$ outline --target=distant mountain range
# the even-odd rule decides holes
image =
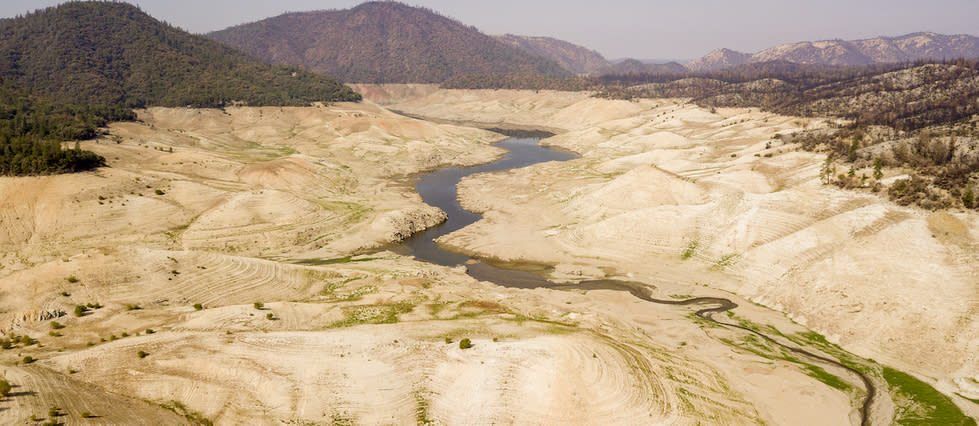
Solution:
[[[715,50],[700,58],[683,64],[675,62],[660,64],[628,58],[623,60],[609,61],[596,52],[587,48],[551,38],[508,35],[498,37],[530,53],[554,60],[570,71],[579,74],[618,74],[641,73],[661,74],[708,71],[714,71],[751,63],[780,61],[804,64],[827,65],[863,65],[877,63],[897,63],[929,59],[979,58],[979,37],[967,35],[945,35],[933,33],[914,33],[897,37],[880,37],[869,39],[849,41],[837,40],[791,43],[770,48],[754,54],[744,53],[724,48]]]
[[[348,10],[332,10],[286,14],[256,22],[236,26],[208,34],[209,38],[227,44],[271,63],[297,65],[350,82],[363,83],[437,83],[457,75],[486,74],[533,73],[562,78],[572,74],[553,60],[533,54],[480,32],[476,29],[428,10],[393,2],[367,2]]]
[[[869,39],[848,41],[834,40],[785,44],[770,48],[754,54],[742,53],[727,49],[718,49],[703,57],[685,64],[692,71],[714,71],[734,66],[756,62],[785,61],[806,64],[835,65],[863,65],[877,63],[896,63],[927,59],[979,58],[979,37],[967,35],[946,35],[924,32],[894,37],[880,37]]]

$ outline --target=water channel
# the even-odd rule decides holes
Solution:
[[[573,154],[539,146],[539,138],[523,137],[512,137],[495,145],[509,151],[504,157],[494,162],[474,167],[441,169],[422,176],[416,185],[416,189],[426,203],[439,208],[447,213],[447,220],[441,224],[418,233],[401,243],[404,250],[397,250],[421,260],[445,266],[466,265],[468,274],[479,280],[492,282],[505,287],[597,290],[601,289],[625,291],[640,299],[657,304],[672,305],[695,305],[699,309],[694,313],[699,317],[726,327],[737,329],[756,335],[773,344],[805,357],[814,362],[841,368],[860,379],[867,391],[861,406],[861,425],[869,424],[869,410],[876,394],[876,388],[870,378],[861,372],[834,359],[791,345],[785,344],[766,334],[750,328],[714,319],[713,314],[729,311],[737,307],[736,303],[727,298],[711,297],[697,297],[681,300],[653,298],[650,287],[641,283],[613,280],[591,280],[573,284],[562,284],[549,281],[543,271],[532,271],[525,268],[512,268],[472,258],[466,255],[442,249],[434,240],[441,236],[463,228],[481,219],[482,215],[463,209],[458,202],[457,185],[464,177],[479,173],[493,172],[525,167],[546,161],[567,161],[578,157]]]

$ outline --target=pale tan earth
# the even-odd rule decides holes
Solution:
[[[723,342],[748,342],[747,334],[691,318],[694,307],[654,305],[617,290],[513,290],[470,278],[463,267],[445,269],[382,249],[385,245],[438,222],[443,213],[420,202],[409,175],[440,167],[488,162],[502,153],[490,144],[503,136],[474,128],[405,118],[370,102],[304,108],[152,109],[138,112],[141,122],[112,124],[108,136],[81,145],[106,157],[110,166],[88,174],[0,179],[0,337],[29,334],[41,344],[0,350],[0,373],[17,388],[0,405],[2,425],[47,418],[50,406],[60,407],[65,424],[173,424],[204,417],[218,424],[828,424],[859,424],[860,381],[846,371],[822,366],[854,387],[845,393],[810,377],[798,364],[767,358]],[[362,91],[409,113],[453,120],[561,130],[545,142],[584,154],[584,159],[467,179],[461,188],[464,204],[487,212],[485,220],[445,239],[447,244],[488,257],[555,263],[557,280],[607,276],[642,281],[664,300],[689,295],[728,297],[741,305],[727,321],[771,325],[787,336],[808,331],[784,317],[780,310],[859,353],[938,381],[941,390],[975,397],[975,323],[966,316],[977,301],[964,279],[975,272],[975,217],[960,213],[937,215],[895,207],[872,195],[832,190],[815,182],[820,158],[775,144],[773,158],[754,157],[774,132],[821,124],[743,110],[704,111],[674,100],[631,103],[561,93],[440,91],[426,85]],[[874,424],[887,424],[894,406],[885,393],[871,411]],[[354,261],[317,265],[298,263],[304,259],[337,259],[352,255]],[[105,305],[77,318],[72,308],[89,302]],[[681,254],[696,239],[693,259],[683,260]],[[739,293],[778,310],[761,307],[729,292]],[[472,338],[473,348],[460,349],[462,338]],[[839,302],[860,300],[860,311]]]
[[[563,265],[556,269],[598,278],[608,269],[640,281],[669,279],[727,290],[782,312],[855,353],[918,374],[946,393],[977,398],[979,391],[979,218],[974,211],[933,212],[897,206],[870,192],[846,191],[820,184],[818,174],[825,157],[786,147],[774,136],[826,123],[744,109],[721,109],[713,113],[678,100],[611,101],[590,98],[585,94],[446,90],[388,106],[393,109],[440,119],[490,123],[538,123],[561,133],[541,142],[582,154],[581,160],[468,178],[460,186],[460,200],[465,208],[484,213],[484,220],[440,240],[447,246],[483,257],[513,259]],[[961,398],[952,398],[974,416],[977,406]],[[688,261],[681,257],[688,248],[693,255]]]

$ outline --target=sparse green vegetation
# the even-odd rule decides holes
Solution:
[[[264,303],[262,302],[254,302],[253,306],[255,310],[260,310],[264,309]]]
[[[96,417],[90,412],[88,411],[84,411],[79,415],[83,418],[91,418]]]
[[[24,356],[22,360],[23,364],[30,364],[36,361],[36,359],[31,356]]]
[[[467,338],[463,338],[459,343],[459,348],[462,349],[467,349],[472,347],[471,339]]]
[[[193,305],[193,308],[198,311],[205,309],[201,303],[197,303]]]
[[[352,306],[343,309],[347,314],[345,319],[330,325],[329,328],[346,327],[361,324],[384,324],[397,323],[399,315],[414,310],[415,303],[408,301],[401,301],[394,303],[371,305]]]
[[[202,415],[201,414],[188,409],[185,405],[178,401],[173,400],[168,404],[160,404],[161,407],[182,416],[192,424],[202,426],[213,426],[213,422]]]
[[[0,379],[0,398],[4,398],[8,396],[12,388],[11,384],[5,379]]]
[[[127,304],[126,307],[127,312],[128,311],[139,310],[143,309],[137,304]]]
[[[61,329],[65,328],[65,326],[56,321],[52,321],[50,324],[50,327],[55,330]]]
[[[270,312],[266,314],[266,319],[269,320],[273,320],[274,318],[274,314]]]
[[[414,395],[416,402],[416,425],[433,425],[436,423],[428,417],[429,403],[424,397],[420,391],[416,391]]]
[[[141,359],[147,357],[149,354],[146,352],[142,350],[140,350],[137,352],[137,356]]]
[[[148,334],[153,334],[156,332],[152,329],[146,329],[145,332],[145,334],[150,335]]]
[[[86,306],[82,305],[76,305],[74,309],[74,314],[76,317],[80,317],[84,316],[89,309]]]
[[[738,254],[728,254],[723,256],[717,261],[715,263],[712,267],[715,269],[722,269],[735,264],[738,260]]]
[[[73,276],[66,277],[65,280],[69,283],[77,283],[80,281],[76,276],[72,275]]]
[[[160,196],[165,195],[165,193],[164,191],[159,189],[155,189],[154,192],[156,195]]]
[[[681,258],[685,260],[692,258],[696,252],[699,242],[696,240],[692,240],[687,246],[681,254]]]

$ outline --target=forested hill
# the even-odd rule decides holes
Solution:
[[[72,2],[0,22],[0,75],[6,80],[30,90],[32,94],[50,96],[76,103],[141,107],[149,105],[216,107],[235,100],[249,104],[299,105],[317,101],[336,101],[359,100],[359,95],[332,79],[299,69],[266,65],[244,54],[200,36],[190,34],[155,19],[130,4],[110,2]]]
[[[455,76],[474,74],[532,73],[556,77],[571,75],[554,61],[531,54],[486,35],[471,27],[428,10],[393,2],[369,2],[347,10],[333,10],[286,14],[253,23],[240,25],[209,34],[210,38],[240,49],[272,63],[298,65],[351,82],[366,83],[430,83],[441,82]]]
[[[357,101],[361,96],[333,79],[294,67],[271,66],[204,37],[190,34],[154,19],[132,5],[113,2],[70,2],[15,18],[0,20],[0,175],[42,174],[78,171],[104,164],[102,158],[80,150],[61,150],[60,141],[94,137],[97,128],[109,121],[134,118],[131,108],[149,106],[177,106],[220,107],[232,102],[242,102],[249,105],[305,105],[312,102]]]

